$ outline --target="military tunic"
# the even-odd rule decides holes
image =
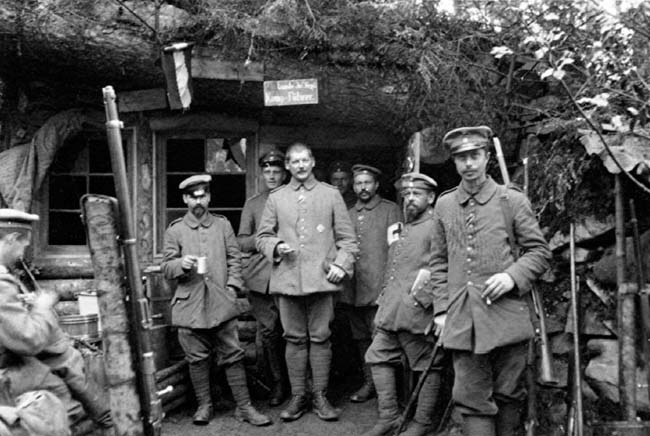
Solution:
[[[479,354],[488,352],[497,347],[522,341],[534,337],[528,307],[522,296],[529,291],[532,281],[547,269],[550,256],[550,251],[526,196],[515,189],[506,189],[488,178],[478,193],[472,195],[465,191],[462,186],[441,195],[436,205],[433,224],[432,280],[436,313],[448,312],[442,340],[446,348],[472,351]],[[488,305],[481,297],[485,280],[494,274],[506,271],[513,279],[517,288]],[[524,254],[515,260],[506,229],[502,195],[506,194],[513,213],[514,235]]]
[[[270,293],[294,296],[304,296],[312,293],[340,291],[344,288],[341,283],[335,284],[328,281],[326,269],[331,262],[341,267],[349,276],[353,275],[354,256],[357,251],[354,233],[347,210],[340,194],[335,187],[317,181],[313,175],[303,184],[293,179],[286,185],[278,188],[270,194],[263,212],[256,239],[256,247],[269,259],[273,260],[270,283]],[[294,253],[282,259],[275,258],[274,250],[281,241],[295,249]]]
[[[380,291],[388,255],[387,230],[390,225],[400,221],[400,210],[395,203],[375,195],[369,202],[365,203],[358,201],[349,211],[351,220],[355,230],[359,251],[356,257],[354,279],[354,288],[346,291],[346,297],[343,301],[356,306],[362,306],[377,305],[376,301]]]
[[[412,370],[424,370],[434,344],[433,337],[424,335],[425,331],[431,324],[433,313],[431,283],[427,280],[416,280],[420,272],[426,277],[430,267],[430,262],[433,208],[428,208],[415,220],[402,226],[398,239],[390,245],[387,262],[383,276],[383,285],[377,301],[379,305],[374,321],[377,331],[366,354],[366,362],[373,364],[398,364],[402,353],[406,355]],[[435,364],[438,369],[443,361],[442,353]]]
[[[188,212],[185,216],[171,223],[165,233],[164,242],[164,257],[161,265],[164,277],[169,280],[175,280],[179,282],[172,300],[172,324],[181,327],[205,329],[215,327],[240,315],[236,303],[236,293],[227,286],[242,287],[240,250],[231,225],[225,217],[207,213],[199,220],[192,214]],[[185,272],[181,266],[183,255],[207,256],[207,274],[197,274],[194,269]]]

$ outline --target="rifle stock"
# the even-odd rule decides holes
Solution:
[[[118,118],[115,92],[111,85],[102,89],[106,114],[106,125],[111,164],[114,174],[116,196],[118,200],[120,220],[120,241],[122,246],[126,273],[130,295],[129,301],[130,329],[136,357],[136,370],[140,400],[143,413],[143,427],[145,436],[160,436],[163,415],[161,401],[158,394],[155,381],[155,373],[154,354],[151,342],[151,330],[152,322],[149,310],[149,305],[144,293],[136,247],[135,229],[128,186],[121,134],[122,123]]]

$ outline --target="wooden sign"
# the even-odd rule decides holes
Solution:
[[[265,106],[280,106],[297,105],[318,104],[318,83],[317,79],[294,79],[296,80],[264,81],[264,102]]]

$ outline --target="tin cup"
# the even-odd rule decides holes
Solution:
[[[199,274],[205,274],[207,271],[207,257],[205,256],[201,256],[197,258],[197,264],[196,266],[198,275]]]

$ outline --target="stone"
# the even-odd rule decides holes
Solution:
[[[615,223],[614,215],[608,215],[603,222],[592,216],[585,217],[581,222],[576,223],[575,230],[575,235],[576,243],[579,243],[590,240],[607,232],[614,229]],[[550,239],[549,244],[552,251],[563,246],[569,243],[569,235],[558,231]]]
[[[615,403],[619,403],[618,362],[618,341],[613,339],[592,339],[587,342],[587,347],[590,352],[599,354],[590,360],[585,370],[586,381],[599,397],[603,397]],[[636,396],[637,410],[645,412],[650,412],[650,402],[648,397],[647,380],[647,374],[646,369],[637,368],[636,376],[637,384]]]
[[[594,277],[601,283],[607,285],[616,285],[616,260],[615,245],[606,248],[603,255],[593,266]],[[634,256],[633,242],[632,238],[626,238],[626,277],[631,281],[636,281],[636,264]],[[641,245],[641,252],[643,253],[642,266],[646,271],[650,271],[650,230],[649,230],[640,235]]]

